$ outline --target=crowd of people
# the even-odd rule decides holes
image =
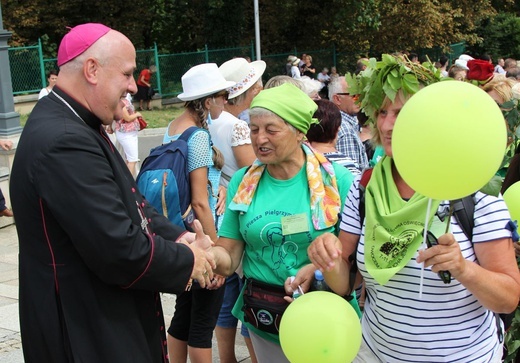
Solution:
[[[196,215],[192,232],[175,225],[148,203],[135,184],[135,144],[130,145],[124,161],[106,133],[115,121],[115,132],[137,137],[136,113],[127,95],[136,95],[141,109],[149,106],[152,66],[141,72],[137,81],[131,76],[136,66],[135,48],[125,35],[102,24],[89,23],[76,26],[65,35],[57,52],[60,72],[52,91],[37,103],[20,137],[11,175],[10,193],[20,245],[20,325],[25,361],[187,362],[210,363],[212,359],[212,336],[215,331],[221,362],[236,363],[235,337],[239,320],[253,362],[288,362],[279,339],[278,320],[296,292],[309,292],[317,269],[321,270],[332,292],[346,299],[362,321],[362,345],[354,362],[500,362],[502,358],[504,326],[497,314],[514,312],[520,299],[520,275],[516,262],[509,213],[502,197],[476,192],[473,236],[463,234],[460,220],[447,214],[449,201],[432,201],[413,190],[399,173],[393,160],[392,133],[399,111],[414,93],[409,90],[388,94],[389,87],[357,87],[355,74],[374,78],[386,72],[361,58],[352,77],[340,76],[335,68],[317,70],[310,55],[288,56],[285,73],[262,83],[266,62],[235,58],[221,64],[205,63],[191,67],[181,78],[184,112],[168,125],[162,143],[175,142],[188,128],[197,128],[186,144],[192,209]],[[455,67],[467,72],[459,80],[471,79],[475,58],[463,55],[450,68],[445,58],[418,73],[407,66],[419,60],[414,55],[395,54],[395,62],[402,65],[400,77],[412,77],[423,88],[446,77],[456,78]],[[520,96],[510,67],[489,64],[491,71],[475,81],[501,106]],[[514,137],[503,142],[516,154],[502,172],[510,186],[518,177],[518,142]],[[169,328],[165,325],[159,292],[176,294],[176,306]],[[425,228],[439,244],[426,250],[421,247]],[[450,271],[452,278],[448,286],[439,278],[438,270]],[[418,285],[425,278],[424,298],[417,298]],[[274,309],[269,296],[285,296]],[[355,279],[351,273],[353,264],[359,269]],[[367,174],[371,178],[367,185],[361,182]],[[391,241],[392,259],[387,258]]]

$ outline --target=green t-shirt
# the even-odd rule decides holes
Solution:
[[[339,233],[339,220],[336,226],[325,230],[316,231],[313,226],[310,211],[310,197],[305,164],[298,174],[288,180],[280,180],[272,178],[266,169],[262,175],[252,201],[246,213],[227,209],[218,236],[239,240],[245,244],[242,265],[245,276],[271,284],[282,286],[288,276],[295,276],[299,269],[310,263],[307,253],[307,248],[314,239],[321,234],[326,232]],[[283,235],[282,230],[282,217],[294,216],[305,214],[308,228],[303,232],[293,234]],[[354,177],[347,169],[334,163],[335,173],[342,203],[342,207]],[[227,197],[227,205],[232,200],[247,169],[243,168],[235,173],[228,186]],[[242,298],[238,298],[232,313],[243,322]],[[272,341],[279,342],[278,336],[259,331],[246,324],[250,328],[257,334]],[[356,299],[352,299],[352,304],[358,312]]]

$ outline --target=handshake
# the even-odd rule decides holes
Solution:
[[[199,220],[194,220],[193,224],[194,232],[185,233],[177,242],[185,244],[191,249],[194,256],[194,261],[193,268],[190,280],[186,288],[187,291],[191,288],[192,280],[196,280],[202,288],[216,289],[224,284],[225,278],[214,275],[213,271],[216,267],[215,258],[210,248],[215,244],[208,235],[204,234],[202,226]]]

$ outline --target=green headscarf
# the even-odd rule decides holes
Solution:
[[[279,86],[261,91],[252,101],[250,108],[263,108],[271,111],[293,126],[297,129],[306,134],[311,124],[317,124],[320,122],[313,116],[318,107],[314,101],[302,91],[292,84],[286,83]]]

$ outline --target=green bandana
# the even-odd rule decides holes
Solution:
[[[402,199],[393,180],[392,171],[392,158],[385,156],[374,168],[370,181],[367,186],[365,196],[365,208],[366,212],[365,227],[365,260],[367,271],[379,284],[384,285],[411,260],[423,241],[423,232],[429,198],[418,193],[414,194],[410,200],[406,201]],[[432,200],[430,212],[429,227],[440,204],[439,200]]]
[[[320,122],[313,116],[318,107],[314,101],[302,91],[292,84],[286,83],[279,86],[264,90],[254,97],[250,109],[258,107],[268,109],[277,115],[297,129],[306,134],[311,124]]]

